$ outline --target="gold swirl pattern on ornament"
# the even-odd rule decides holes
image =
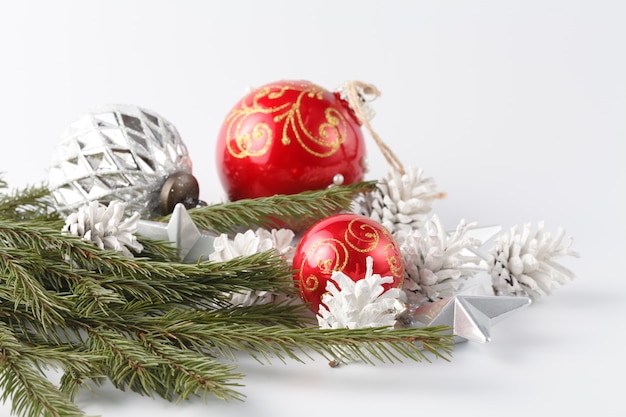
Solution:
[[[319,281],[318,277],[312,274],[302,281],[303,286],[303,290],[308,290],[306,291],[312,292],[316,291],[319,287]]]
[[[391,242],[384,245],[384,251],[385,257],[391,272],[393,276],[398,277],[402,277],[404,274],[404,265],[398,251],[396,246]]]
[[[368,253],[374,250],[378,246],[380,238],[378,229],[371,225],[363,222],[358,219],[353,219],[348,225],[344,234],[345,241],[353,250],[363,253]]]
[[[241,150],[240,155],[233,155],[241,158],[245,156],[255,157],[260,156],[266,153],[270,147],[273,139],[272,129],[265,123],[257,123],[252,130],[252,135],[245,133],[236,137],[235,141],[237,145],[237,148]],[[254,150],[254,144],[265,139],[261,148],[257,150]],[[229,150],[231,150],[230,143],[229,144]]]
[[[272,85],[259,89],[252,98],[252,102],[249,106],[244,99],[238,108],[232,110],[226,119],[226,141],[228,152],[236,158],[257,157],[267,153],[274,140],[274,133],[267,123],[259,122],[251,129],[252,134],[248,133],[249,128],[243,129],[248,119],[260,114],[267,115],[274,115],[273,119],[275,123],[283,122],[280,141],[285,146],[290,145],[294,140],[308,153],[321,158],[329,157],[335,153],[345,141],[348,133],[348,123],[344,116],[336,109],[331,107],[326,108],[324,112],[324,123],[320,124],[315,134],[306,127],[301,111],[303,99],[322,100],[324,95],[324,89],[315,85],[293,82],[286,85]],[[274,100],[282,98],[289,91],[300,91],[294,103],[282,103],[275,106],[263,106],[258,103],[263,98]]]
[[[321,275],[331,275],[333,271],[341,271],[345,269],[348,261],[348,252],[343,242],[333,238],[327,238],[315,242],[307,251],[300,266],[300,281],[303,287],[302,289],[311,292],[317,290],[319,286],[319,279],[315,274],[311,274],[304,278],[302,274],[306,263],[310,256],[315,256],[315,254],[322,245],[328,248],[333,252],[334,257],[322,259],[317,259],[317,269]]]

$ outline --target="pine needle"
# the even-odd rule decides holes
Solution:
[[[188,213],[199,228],[220,233],[232,233],[242,229],[252,229],[257,227],[272,228],[289,227],[289,225],[298,225],[291,228],[302,228],[330,215],[349,209],[355,197],[360,194],[374,190],[376,186],[376,181],[367,181],[344,186],[333,186],[324,190],[308,191],[291,195],[280,195],[251,199],[246,199],[191,209]]]
[[[445,334],[446,326],[416,329],[369,328],[365,329],[314,329],[309,327],[293,328],[282,326],[261,326],[253,324],[239,324],[235,328],[228,326],[213,326],[198,322],[187,322],[184,326],[168,327],[166,333],[180,342],[204,348],[218,355],[233,358],[237,352],[244,352],[261,362],[271,362],[272,357],[283,361],[288,358],[302,362],[304,357],[308,359],[312,358],[308,352],[313,351],[328,359],[340,357],[350,361],[360,360],[372,364],[377,361],[382,363],[402,362],[402,358],[417,361],[430,361],[425,352],[432,354],[436,357],[448,360],[453,341],[450,335]]]
[[[14,336],[8,327],[0,322],[0,392],[0,401],[4,402],[10,398],[12,413],[24,416],[35,416],[44,415],[52,417],[73,417],[84,416],[83,412],[67,397],[63,394],[39,371],[34,367],[32,361],[24,354],[24,347]]]
[[[38,186],[28,186],[22,189],[17,190],[13,190],[9,193],[4,194],[0,193],[0,217],[5,218],[10,218],[17,221],[32,220],[46,220],[51,221],[60,219],[58,214],[53,210],[50,192],[47,186],[42,184]],[[0,180],[0,189],[7,187],[6,182]]]

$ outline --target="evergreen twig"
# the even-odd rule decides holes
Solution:
[[[377,181],[366,181],[343,186],[333,186],[323,190],[307,191],[292,195],[277,195],[252,199],[246,199],[191,209],[189,213],[192,219],[201,229],[213,231],[219,233],[232,233],[242,229],[251,229],[257,227],[273,228],[280,227],[288,227],[296,224],[301,228],[323,218],[350,208],[355,198],[360,194],[372,191],[376,188]]]
[[[27,416],[36,416],[43,415],[53,417],[76,417],[85,415],[77,405],[55,387],[38,368],[38,364],[43,358],[42,352],[33,349],[29,352],[27,347],[20,343],[7,326],[0,322],[0,401],[4,402],[10,398],[12,412],[18,415]],[[74,359],[85,360],[79,355],[73,355]],[[59,359],[64,355],[55,355],[55,359]],[[75,367],[81,362],[76,361]]]
[[[20,221],[29,220],[58,220],[59,216],[52,208],[50,192],[47,185],[43,184],[38,186],[28,186],[22,189],[12,190],[8,193],[0,193],[0,217],[4,218],[8,218]],[[0,178],[0,189],[7,188],[7,183]]]

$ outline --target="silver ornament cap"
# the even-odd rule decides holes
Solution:
[[[188,151],[175,126],[155,112],[132,105],[109,105],[86,114],[69,125],[62,135],[49,170],[49,185],[58,213],[68,215],[89,202],[96,201],[106,204],[115,200],[124,201],[128,212],[139,212],[142,218],[150,218],[159,215],[159,198],[162,186],[170,175],[178,172],[192,174],[192,164]]]

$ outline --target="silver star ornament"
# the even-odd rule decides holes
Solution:
[[[506,296],[459,295],[407,310],[401,321],[406,325],[412,327],[426,327],[440,325],[446,325],[451,328],[455,343],[470,341],[485,343],[491,341],[491,326],[519,309],[529,305],[531,301],[529,297]]]
[[[469,229],[466,234],[466,238],[477,239],[481,245],[473,249],[464,249],[461,253],[465,255],[476,255],[483,259],[487,259],[487,252],[488,248],[487,245],[491,244],[492,239],[503,229],[500,225],[495,225],[491,226],[477,227]],[[450,236],[453,232],[449,232]]]
[[[143,220],[138,222],[137,234],[146,238],[171,242],[173,246],[177,248],[179,252],[180,260],[185,263],[195,263],[202,260],[208,260],[210,254],[214,251],[213,242],[216,236],[208,233],[204,233],[199,230],[191,218],[184,205],[180,203],[175,206],[168,223]]]

